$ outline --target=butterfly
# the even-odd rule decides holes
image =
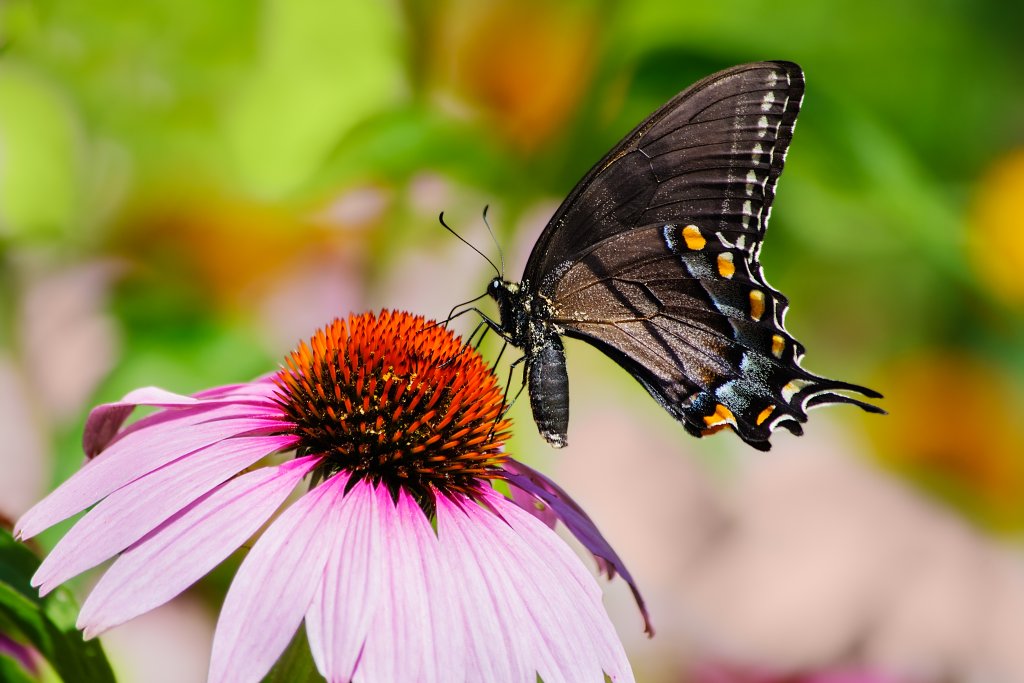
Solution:
[[[486,320],[507,342],[523,350],[524,371],[534,419],[542,436],[556,448],[568,444],[568,378],[561,336],[580,339],[599,348],[627,371],[690,433],[698,437],[729,428],[754,449],[769,450],[771,433],[780,426],[799,436],[811,406],[846,402],[878,414],[884,411],[847,393],[878,399],[881,395],[868,388],[815,375],[799,366],[805,349],[783,326],[789,300],[766,282],[759,256],[775,193],[804,93],[804,76],[798,64],[772,61],[733,66],[690,86],[644,120],[589,171],[562,203],[533,246],[521,283],[495,276],[486,290],[498,305],[501,321]]]

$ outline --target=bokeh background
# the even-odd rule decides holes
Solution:
[[[151,383],[182,392],[248,379],[272,369],[293,344],[335,316],[381,307],[404,308],[436,318],[481,292],[492,273],[484,260],[439,228],[437,214],[493,258],[497,251],[480,218],[486,204],[511,277],[518,277],[537,233],[576,180],[636,122],[688,84],[729,64],[768,58],[797,60],[807,72],[807,93],[762,256],[770,281],[792,298],[788,327],[808,348],[807,368],[881,390],[887,418],[842,407],[815,412],[802,439],[779,433],[769,454],[754,453],[730,435],[691,439],[620,369],[586,345],[568,342],[573,407],[569,448],[555,453],[537,437],[525,399],[515,406],[514,454],[551,474],[583,503],[630,566],[649,602],[659,635],[648,641],[622,582],[610,583],[606,599],[641,681],[882,681],[920,683],[1024,681],[1024,40],[1024,5],[996,0],[627,2],[247,0],[114,2],[4,0],[0,19],[0,514],[13,520],[82,463],[78,437],[89,406]],[[104,641],[124,681],[190,681],[204,676],[213,621],[230,571],[225,569],[163,609],[113,631]]]

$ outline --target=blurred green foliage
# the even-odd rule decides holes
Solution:
[[[40,562],[27,547],[15,541],[6,529],[0,528],[0,637],[17,637],[16,642],[29,645],[50,664],[62,681],[79,681],[83,683],[112,683],[115,678],[99,641],[85,641],[75,624],[79,608],[69,590],[62,587],[42,599],[30,585],[29,579],[38,568]],[[29,680],[27,673],[14,670],[12,660],[0,657],[6,663],[0,670],[5,676],[2,680]],[[34,675],[31,680],[42,680]]]
[[[319,255],[332,254],[345,266],[311,291],[345,290],[353,308],[395,304],[387,299],[407,262],[443,258],[452,240],[435,225],[434,212],[443,197],[456,226],[475,230],[486,202],[515,273],[532,214],[562,198],[593,161],[646,114],[696,79],[733,63],[771,58],[797,60],[807,72],[808,90],[762,259],[771,280],[794,300],[790,326],[811,350],[811,367],[895,394],[886,423],[849,421],[874,436],[875,455],[950,499],[986,526],[1020,531],[1024,515],[1014,502],[1024,493],[1020,419],[1024,381],[1024,302],[991,283],[980,264],[989,256],[1024,264],[1024,225],[999,244],[972,216],[989,169],[1024,144],[1024,4],[995,1],[810,2],[806,0],[667,3],[660,0],[543,3],[538,0],[354,2],[320,0],[132,3],[10,0],[0,6],[0,268],[3,344],[13,359],[27,363],[22,302],[42,272],[98,261],[118,264],[106,312],[114,315],[120,340],[113,365],[73,419],[47,425],[61,474],[78,465],[75,438],[89,405],[142,384],[160,383],[181,392],[244,379],[274,368],[284,340],[306,336],[311,329],[277,329],[265,306]],[[486,265],[439,269],[445,279],[421,283],[434,317],[484,289]],[[942,395],[920,396],[904,371],[908,364],[930,368]],[[998,388],[951,371],[976,366],[998,378]],[[922,432],[959,449],[951,453],[913,436]],[[343,208],[364,197],[377,198],[366,213]],[[999,494],[980,470],[1002,472]],[[1007,186],[1024,194],[1024,170]],[[424,200],[422,186],[442,188]]]
[[[996,0],[814,1],[514,0],[390,0],[143,1],[6,0],[0,4],[0,372],[4,391],[33,418],[0,425],[35,435],[2,434],[8,443],[42,443],[38,453],[20,449],[12,461],[59,482],[81,465],[80,432],[89,407],[150,383],[186,393],[272,371],[292,343],[332,316],[375,307],[406,307],[434,318],[483,291],[489,267],[436,226],[437,212],[490,255],[494,251],[479,218],[486,203],[513,278],[543,221],[594,161],[649,112],[697,79],[726,66],[761,59],[795,60],[806,70],[807,92],[762,257],[769,280],[793,300],[788,327],[810,348],[808,368],[882,390],[889,418],[836,411],[855,447],[941,498],[985,530],[1019,537],[1024,525],[1024,242],[1024,40],[1024,3]],[[731,436],[697,441],[684,437],[625,374],[600,358],[589,376],[573,373],[574,398],[604,392],[658,414],[684,450],[721,455]],[[526,401],[518,401],[515,455],[539,459],[549,452],[533,431]],[[221,567],[193,593],[216,605],[232,572]],[[94,281],[77,275],[96,263],[110,276]],[[0,516],[22,513],[0,491]],[[571,363],[589,363],[585,349],[569,348]]]

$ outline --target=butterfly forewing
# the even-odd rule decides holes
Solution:
[[[768,62],[735,67],[714,75],[684,91],[641,124],[587,174],[547,225],[529,259],[523,284],[551,303],[550,321],[561,333],[594,343],[629,371],[665,408],[697,436],[729,425],[749,444],[766,450],[771,431],[782,424],[798,434],[808,407],[819,403],[851,402],[876,412],[876,407],[835,392],[846,389],[877,397],[868,389],[815,376],[798,366],[804,348],[782,327],[788,300],[765,282],[757,256],[803,94],[803,72],[792,62]]]
[[[685,90],[649,117],[591,169],[558,210],[535,245],[523,278],[543,291],[546,286],[540,280],[603,239],[626,231],[654,224],[700,224],[717,231],[755,257],[764,230],[776,182],[780,175],[803,93],[803,77],[798,65],[786,62],[769,62],[738,66],[716,74]]]

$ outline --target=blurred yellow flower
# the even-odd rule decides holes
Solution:
[[[1020,209],[1020,200],[1024,193],[1024,148],[1018,148],[996,161],[982,177],[976,193],[970,217],[968,242],[972,261],[982,282],[1000,298],[1011,304],[1024,305],[1024,248],[1024,214]]]

